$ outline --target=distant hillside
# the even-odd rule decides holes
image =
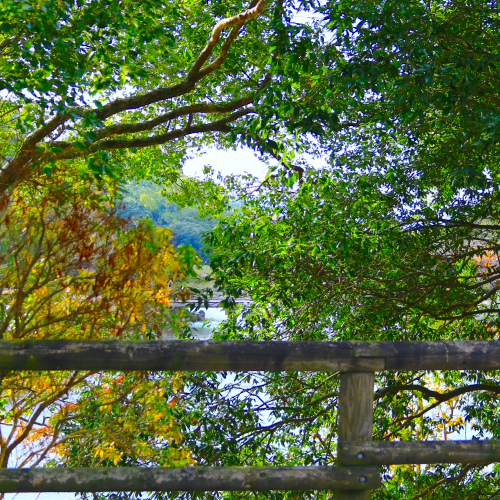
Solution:
[[[136,218],[148,218],[159,226],[170,228],[173,232],[173,245],[189,244],[199,253],[203,260],[207,259],[203,251],[201,241],[202,233],[209,231],[217,224],[214,219],[200,219],[198,209],[187,207],[180,209],[161,194],[161,187],[149,182],[142,181],[138,184],[130,184],[126,185],[122,201],[126,208],[120,209],[120,215]]]

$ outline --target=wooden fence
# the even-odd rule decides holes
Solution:
[[[249,467],[113,468],[0,469],[0,492],[46,492],[59,491],[76,492],[119,491],[218,491],[315,490],[337,490],[336,500],[368,500],[371,490],[380,485],[379,465],[396,464],[447,463],[487,463],[500,461],[500,444],[488,441],[406,442],[376,442],[372,441],[373,419],[374,373],[378,371],[435,370],[500,370],[500,342],[491,341],[381,342],[227,342],[205,341],[56,341],[0,341],[0,370],[32,370],[207,371],[309,371],[340,372],[340,389],[338,405],[338,457],[336,466],[308,467]]]

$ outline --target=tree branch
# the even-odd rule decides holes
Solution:
[[[161,145],[173,140],[197,133],[218,132],[222,132],[226,133],[231,131],[230,123],[242,117],[254,112],[254,108],[247,108],[234,113],[222,119],[210,123],[191,126],[166,132],[161,134],[143,138],[123,139],[113,139],[101,141],[93,144],[89,149],[85,150],[81,148],[77,149],[73,143],[57,142],[53,144],[64,151],[53,156],[54,159],[71,159],[84,157],[91,153],[98,151],[105,151],[117,149],[142,148],[157,145]]]
[[[86,107],[69,107],[64,113],[59,112],[25,138],[14,158],[4,164],[0,171],[0,193],[29,176],[31,171],[30,166],[44,157],[42,152],[36,150],[36,146],[61,125],[71,119],[72,115],[92,114],[94,119],[102,121],[121,112],[136,109],[184,95],[193,90],[197,82],[218,69],[224,62],[228,52],[242,25],[262,13],[267,0],[252,0],[248,9],[234,16],[223,19],[216,24],[206,45],[192,65],[185,77],[179,83],[166,87],[161,87],[139,95],[116,99],[97,109]],[[120,141],[108,141],[91,151],[135,147],[146,147],[150,145],[161,144],[194,133],[211,131],[228,132],[227,123],[216,122],[212,124],[189,128],[183,131],[175,131],[152,138]],[[224,42],[215,61],[203,67],[219,41],[222,30],[229,27],[233,28]],[[152,120],[148,123],[136,124],[138,131],[151,129],[164,119],[164,123],[170,119],[164,115],[156,125]],[[89,150],[77,154],[73,153],[68,156],[62,155],[55,158],[75,158],[85,156]],[[106,130],[110,134],[121,134],[111,127]],[[185,110],[181,110],[179,116],[183,116]],[[194,111],[186,111],[187,115]],[[132,132],[132,128],[127,133]]]
[[[187,75],[186,80],[199,79],[214,71],[220,67],[226,58],[230,46],[236,37],[242,25],[249,20],[258,16],[264,10],[265,0],[252,0],[247,10],[234,16],[219,21],[213,29],[209,40],[192,66]],[[202,69],[202,66],[208,59],[219,40],[222,30],[229,27],[233,27],[223,44],[218,57],[211,63]]]
[[[264,8],[265,0],[259,0],[256,4],[254,0],[250,3],[256,7],[248,9],[244,12],[218,22],[214,28],[207,44],[191,67],[185,78],[178,84],[167,87],[159,88],[141,95],[126,98],[118,99],[101,107],[100,109],[95,111],[96,118],[102,120],[123,111],[136,109],[168,99],[180,96],[185,94],[192,90],[197,82],[220,67],[225,59],[225,54],[220,56],[215,60],[220,62],[213,66],[209,65],[200,72],[201,67],[210,55],[218,41],[222,30],[228,27],[242,24],[249,20],[258,16]],[[230,42],[226,49],[226,55],[230,45],[236,36],[238,32],[237,30],[231,39],[231,32],[228,38]]]
[[[467,473],[473,466],[472,464],[466,464],[458,475],[441,479],[429,487],[421,493],[411,498],[410,500],[417,500],[424,497],[429,493],[438,487],[444,484],[459,481],[465,477]]]
[[[500,394],[500,386],[488,384],[475,384],[467,386],[461,387],[445,393],[440,393],[419,385],[400,385],[390,386],[376,392],[374,396],[374,400],[380,399],[384,397],[388,394],[396,393],[402,391],[414,391],[422,393],[427,399],[433,398],[440,402],[444,402],[461,395],[476,391],[487,391],[496,394]]]
[[[184,116],[192,114],[210,114],[231,112],[239,108],[249,104],[254,100],[255,96],[251,95],[225,104],[213,104],[199,103],[181,107],[177,109],[166,112],[152,119],[141,122],[132,123],[114,124],[104,128],[97,135],[96,141],[113,135],[117,135],[141,132],[150,130],[171,120]]]

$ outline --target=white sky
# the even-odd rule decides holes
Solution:
[[[203,169],[205,165],[209,165],[214,168],[215,173],[220,172],[224,177],[233,174],[243,174],[247,173],[251,174],[260,180],[264,180],[268,170],[268,165],[259,159],[257,155],[249,148],[240,148],[236,151],[230,150],[226,150],[208,149],[201,155],[188,160],[183,169],[184,174],[191,177],[203,177]],[[306,161],[309,166],[318,169],[327,168],[329,162],[324,158],[314,157],[307,154],[301,154],[300,158]],[[273,165],[278,164],[273,159]]]
[[[182,172],[188,176],[192,176],[201,177],[204,165],[211,165],[215,171],[221,172],[223,176],[234,174],[240,174],[249,173],[260,179],[264,179],[268,169],[267,165],[258,159],[250,149],[239,149],[236,151],[224,151],[213,149],[208,149],[202,156],[196,157],[187,161]]]

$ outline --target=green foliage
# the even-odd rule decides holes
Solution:
[[[232,148],[239,143],[247,143],[267,153],[280,148],[276,138],[281,135],[281,114],[289,114],[289,109],[277,105],[291,89],[303,109],[313,112],[317,104],[302,102],[300,67],[314,69],[307,54],[320,47],[318,30],[307,26],[297,27],[291,19],[298,11],[310,9],[309,2],[286,2],[200,1],[148,0],[139,4],[130,0],[24,0],[20,2],[8,0],[0,5],[0,86],[9,102],[18,109],[12,121],[17,134],[16,155],[8,158],[0,173],[0,188],[7,189],[33,175],[33,166],[50,169],[51,162],[84,157],[91,171],[136,181],[142,178],[162,182],[178,178],[188,149],[212,145]]]
[[[341,340],[498,339],[500,226],[498,106],[499,16],[492,4],[480,0],[469,2],[330,2],[320,9],[325,21],[325,76],[312,82],[311,100],[328,108],[329,122],[319,114],[302,117],[293,113],[283,125],[292,133],[294,120],[301,131],[317,136],[318,146],[331,160],[325,169],[294,169],[288,164],[257,191],[239,192],[244,206],[222,218],[208,239],[217,285],[232,298],[249,295],[254,301],[249,308],[236,307],[216,338],[292,340]],[[467,437],[499,437],[496,400],[488,393],[470,387],[478,381],[497,387],[498,373],[436,373],[378,374],[376,387],[402,386],[407,388],[376,400],[375,439],[441,439],[453,432],[467,432]],[[332,463],[335,455],[336,377],[326,381],[317,375],[301,374],[298,382],[283,374],[268,377],[259,384],[261,407],[270,411],[253,434],[263,445],[262,462],[275,463],[276,449],[290,450],[289,463],[304,463],[308,453],[313,463]],[[490,498],[498,493],[498,471],[487,467],[443,465],[419,469],[412,466],[385,468],[383,488],[372,497],[380,499],[453,498]],[[409,385],[435,388],[441,391],[470,386],[469,393],[441,404],[409,389]],[[298,395],[310,386],[318,390],[318,399],[300,401]],[[251,461],[248,448],[239,454],[240,459]]]
[[[217,285],[227,296],[230,316],[215,337],[221,339],[325,340],[330,339],[497,339],[500,285],[499,106],[500,17],[495,4],[486,0],[447,2],[413,0],[302,2],[260,2],[218,1],[113,1],[6,1],[0,8],[1,83],[9,93],[10,140],[1,146],[6,161],[0,173],[2,190],[44,171],[49,176],[56,161],[84,158],[93,176],[168,184],[178,181],[187,149],[214,143],[218,147],[249,146],[280,163],[259,186],[229,178],[227,193],[214,183],[187,183],[178,199],[181,206],[203,199],[200,214],[221,213],[230,195],[242,200],[239,210],[222,214],[217,226],[207,239]],[[201,464],[330,464],[335,461],[337,374],[187,374],[179,395],[180,445],[191,449],[194,462]],[[474,391],[475,382],[498,386],[498,373],[379,373],[376,387],[405,386],[406,390],[376,398],[376,439],[439,439],[465,429],[476,436],[500,437],[497,402],[487,391]],[[498,469],[447,465],[418,470],[410,466],[384,469],[384,486],[373,498],[386,499],[492,498],[498,494]],[[164,199],[141,183],[131,197],[132,208],[158,222],[176,223]],[[155,497],[253,498],[330,498],[330,493],[159,494]],[[423,397],[418,385],[443,391],[468,386],[471,391],[442,403]],[[327,169],[310,169],[301,153],[324,154],[330,159]],[[251,296],[250,307],[235,306],[234,297]],[[223,17],[229,19],[227,29],[217,31],[216,22]],[[127,465],[145,461],[138,455],[127,457]],[[240,24],[232,17],[239,12],[249,16]]]
[[[242,142],[280,160],[280,166],[257,188],[229,179],[228,190],[242,201],[240,208],[223,215],[207,239],[217,286],[227,295],[230,316],[215,335],[215,339],[340,340],[498,339],[500,231],[498,104],[499,17],[496,8],[486,1],[454,2],[346,2],[339,0],[316,7],[316,17],[306,26],[278,16],[269,21],[278,34],[271,44],[273,80],[257,105],[258,114],[239,137]],[[179,416],[184,439],[198,465],[262,465],[333,464],[336,459],[338,374],[241,374],[188,374],[182,395],[184,416]],[[498,373],[455,372],[403,373],[378,373],[376,389],[401,386],[401,390],[376,395],[374,439],[426,440],[452,438],[466,431],[466,437],[500,437],[497,401],[488,390],[475,390],[475,383],[498,387]],[[492,498],[498,494],[498,467],[446,465],[382,467],[383,487],[371,496],[376,499],[405,499]],[[205,493],[154,494],[154,498],[331,498],[330,492],[244,493]],[[306,151],[328,155],[328,168],[312,170],[299,156]],[[439,401],[418,389],[428,388],[445,393],[463,386],[465,394]],[[235,297],[250,296],[253,302],[248,308],[234,303]]]
[[[144,181],[138,184],[127,184],[122,192],[121,207],[120,211],[123,215],[134,218],[147,218],[159,227],[169,228],[172,232],[172,241],[174,246],[185,245],[191,245],[202,258],[206,259],[201,241],[203,233],[209,232],[215,225],[215,220],[200,217],[198,208],[194,207],[179,208],[176,204],[168,200],[166,192],[160,187]]]

